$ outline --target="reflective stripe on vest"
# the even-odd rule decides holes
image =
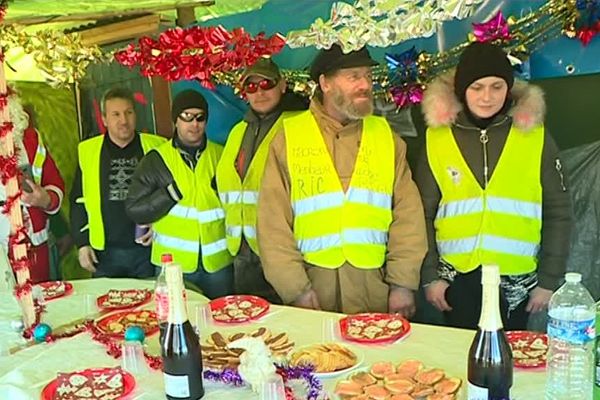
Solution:
[[[91,247],[97,250],[104,250],[105,246],[105,242],[104,225],[102,216],[101,203],[102,194],[100,178],[101,151],[105,135],[99,135],[81,142],[78,146],[79,165],[81,170],[82,188],[82,197],[76,200],[77,203],[84,204],[86,210],[88,221],[88,225],[79,228],[82,232],[89,228],[89,239]],[[160,145],[167,140],[163,137],[151,134],[139,133],[140,137],[142,148],[144,154]]]
[[[240,204],[253,205],[257,204],[258,200],[258,191],[231,191],[227,192],[219,193],[220,200],[224,204],[230,205],[233,204]]]
[[[173,254],[174,261],[181,265],[183,271],[187,273],[195,271],[198,267],[202,267],[209,272],[215,272],[230,264],[232,259],[227,249],[227,243],[225,237],[225,214],[218,197],[210,185],[214,176],[216,166],[222,151],[222,147],[208,140],[207,145],[193,170],[183,161],[179,152],[170,141],[156,149],[171,173],[182,196],[181,200],[163,217],[152,225],[155,233],[152,248],[152,262],[156,265],[160,265],[160,258],[162,254],[167,253]]]
[[[343,206],[344,201],[361,204],[368,205],[386,210],[391,209],[392,201],[392,196],[387,194],[375,192],[367,189],[357,188],[349,188],[346,194],[342,192],[328,193],[315,196],[300,200],[294,202],[292,207],[295,215],[301,215],[315,212],[331,208]]]
[[[535,270],[537,266],[537,255],[540,249],[542,217],[542,193],[540,174],[544,132],[543,127],[524,132],[512,127],[505,144],[502,153],[486,188],[482,189],[466,162],[449,127],[428,129],[426,146],[429,164],[442,195],[434,223],[436,231],[436,241],[440,256],[460,272],[468,272],[483,264],[498,264],[502,275],[524,274]]]
[[[41,136],[38,132],[37,139],[38,139],[38,143],[36,151],[32,165],[31,164],[32,169],[33,181],[39,185],[41,185],[42,180],[43,168],[47,155],[47,152],[42,140]]]
[[[337,268],[347,262],[358,268],[379,268],[384,264],[387,248],[388,230],[392,220],[392,199],[394,175],[394,153],[395,145],[393,135],[386,121],[379,117],[366,117],[362,122],[363,128],[355,166],[348,189],[344,192],[336,170],[317,123],[311,112],[307,111],[297,116],[284,120],[286,140],[288,169],[290,173],[292,207],[294,215],[294,235],[299,249],[308,263],[327,268]]]
[[[258,196],[270,144],[278,131],[280,131],[282,120],[298,113],[294,112],[284,112],[275,122],[262,141],[254,154],[245,154],[246,157],[251,157],[251,161],[244,177],[243,182],[235,166],[248,124],[243,121],[234,126],[229,135],[220,161],[217,167],[217,181],[220,198],[226,213],[226,226],[228,249],[232,255],[236,255],[240,249],[242,233],[250,247],[255,254],[260,254],[256,237],[256,223]]]
[[[488,211],[520,216],[527,218],[541,219],[542,215],[542,209],[541,205],[533,202],[523,201],[513,199],[490,196],[486,197]],[[444,218],[483,212],[484,206],[484,202],[482,198],[469,199],[454,201],[441,205],[438,209],[436,218]]]

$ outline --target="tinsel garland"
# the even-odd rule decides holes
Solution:
[[[159,76],[170,81],[183,80],[197,80],[203,86],[211,89],[215,87],[214,77],[215,73],[221,73],[243,68],[254,63],[261,56],[268,56],[278,53],[285,44],[284,38],[278,34],[268,37],[261,33],[253,37],[242,28],[235,29],[230,32],[221,26],[213,27],[192,26],[188,28],[177,28],[164,31],[156,39],[146,36],[140,38],[137,45],[131,44],[124,49],[115,53],[115,60],[123,65],[131,68],[139,65],[143,76]]]
[[[330,18],[327,22],[319,18],[311,25],[309,29],[289,32],[287,36],[287,44],[292,48],[312,46],[319,48],[329,48],[336,42],[345,53],[357,50],[367,45],[379,47],[389,47],[411,39],[432,36],[443,21],[455,19],[463,19],[473,14],[477,6],[481,4],[483,0],[398,0],[392,1],[370,0],[358,0],[351,4],[340,1],[333,3],[331,7]]]
[[[286,400],[293,400],[297,399],[292,388],[288,385],[290,380],[301,380],[305,383],[307,390],[306,400],[310,400],[325,399],[322,389],[322,384],[319,379],[314,376],[314,367],[310,366],[300,366],[296,367],[276,365],[276,373],[282,377],[285,389]],[[219,382],[236,387],[242,386],[244,382],[238,371],[234,369],[227,368],[220,371],[206,370],[203,374],[204,379],[215,382]]]

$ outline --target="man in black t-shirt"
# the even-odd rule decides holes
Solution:
[[[136,225],[125,213],[124,201],[127,197],[130,181],[137,165],[146,152],[161,144],[165,140],[155,135],[139,133],[135,132],[136,118],[133,97],[130,92],[122,89],[111,89],[103,97],[101,104],[102,118],[107,130],[107,135],[97,136],[80,143],[78,150],[79,163],[71,193],[71,227],[74,240],[79,250],[79,262],[83,268],[93,273],[94,277],[129,277],[138,278],[154,276],[154,268],[150,262],[150,247],[152,236],[151,230],[136,238]]]

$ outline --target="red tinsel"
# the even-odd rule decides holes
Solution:
[[[185,29],[181,28],[170,29],[160,34],[157,40],[146,36],[139,39],[137,48],[134,44],[129,44],[125,49],[115,53],[115,59],[123,65],[130,67],[139,65],[143,76],[160,76],[169,81],[198,79],[202,86],[212,89],[216,86],[212,80],[215,73],[231,71],[245,67],[252,64],[262,56],[279,53],[285,44],[285,40],[283,36],[276,34],[268,38],[262,33],[252,37],[242,28],[237,28],[230,32],[221,26],[213,27],[194,26]]]
[[[26,258],[20,258],[22,259],[15,260],[11,260],[12,269],[16,274],[16,272],[26,268],[30,268],[30,261]]]
[[[600,33],[600,21],[598,21],[593,25],[582,28],[577,31],[577,36],[584,46],[587,46],[596,35]]]
[[[4,138],[7,134],[11,132],[14,126],[11,122],[4,122],[0,127],[0,138]],[[2,100],[2,97],[0,97],[0,110],[2,110],[5,106],[6,108],[6,98],[5,96]]]
[[[0,94],[0,110],[4,109],[7,106],[8,102],[8,93],[3,93],[5,94]]]
[[[2,213],[7,214],[9,213],[13,206],[14,206],[19,203],[22,192],[19,190],[15,195],[7,197],[5,203],[2,208]]]
[[[117,359],[122,356],[121,342],[97,329],[93,321],[87,321],[84,328],[91,334],[93,339],[105,346],[109,355]],[[153,369],[158,370],[162,369],[162,361],[161,357],[149,355],[144,348],[144,356],[148,365]]]
[[[5,17],[8,5],[8,0],[1,0],[0,3],[0,24],[2,23]],[[3,62],[4,60],[4,52],[2,51],[0,51],[0,62]]]
[[[18,166],[18,159],[15,153],[10,157],[0,156],[0,179],[3,185],[5,185],[12,178],[18,175],[19,171]]]

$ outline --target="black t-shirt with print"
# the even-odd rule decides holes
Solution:
[[[106,246],[126,247],[135,245],[135,224],[127,215],[125,211],[125,201],[127,197],[131,178],[138,164],[144,155],[140,137],[137,133],[133,140],[126,146],[122,148],[112,142],[108,134],[105,138],[101,152],[101,175],[102,201],[102,211],[105,234]]]

